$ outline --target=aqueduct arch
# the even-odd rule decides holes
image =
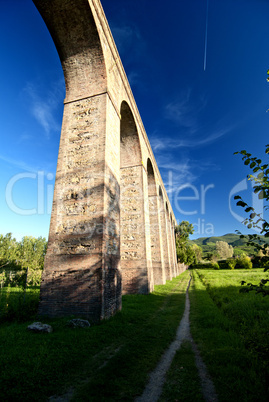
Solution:
[[[120,162],[121,178],[120,182],[121,190],[120,200],[121,214],[120,224],[121,230],[121,241],[120,246],[122,281],[122,287],[123,293],[147,293],[153,289],[152,277],[151,256],[147,256],[148,251],[146,245],[145,201],[143,183],[143,173],[142,156],[140,143],[136,125],[132,113],[128,104],[124,101],[121,106],[120,139]]]
[[[175,248],[172,235],[175,218],[169,201],[140,116],[104,13],[99,0],[33,0],[51,34],[60,57],[65,77],[66,93],[50,230],[48,247],[41,287],[40,314],[51,316],[73,315],[86,317],[94,321],[113,315],[121,306],[121,293],[147,293],[153,290],[154,283],[163,283],[175,275]]]

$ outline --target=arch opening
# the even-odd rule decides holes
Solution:
[[[142,157],[140,144],[136,124],[133,115],[129,106],[127,102],[123,101],[121,107],[120,113],[121,117],[120,128],[120,142],[121,146],[120,159],[120,165],[121,169],[123,168],[141,165]]]
[[[131,110],[127,102],[123,101],[120,112],[121,116],[120,129],[120,185],[121,189],[120,196],[120,201],[121,209],[120,216],[121,238],[120,252],[121,256],[122,286],[123,294],[130,293],[148,293],[150,280],[147,267],[145,221],[143,179],[143,170],[141,148],[136,124]]]
[[[155,176],[153,166],[151,161],[148,157],[147,164],[147,170],[148,192],[149,215],[150,231],[151,261],[152,259],[152,279],[154,284],[164,284],[165,282],[162,253],[161,244],[161,232],[160,227],[159,206]]]
[[[49,8],[47,1],[37,0],[33,0],[37,8],[46,24],[54,42],[61,61],[65,79],[66,91],[66,102],[91,96],[106,90],[106,70],[103,52],[99,35],[90,5],[87,1],[81,0],[54,0],[49,2]]]
[[[149,197],[152,196],[157,196],[156,182],[155,177],[153,166],[151,161],[148,157],[147,164],[148,184],[148,193]]]
[[[168,203],[166,202],[166,225],[167,240],[168,254],[168,271],[169,279],[171,280],[173,276],[173,270],[172,255],[171,248],[172,250],[171,235],[170,214],[169,213]]]

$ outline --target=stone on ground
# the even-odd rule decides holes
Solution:
[[[53,329],[50,325],[39,322],[34,322],[34,323],[28,326],[27,329],[30,331],[38,333],[50,333],[54,330]]]

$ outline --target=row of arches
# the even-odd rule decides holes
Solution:
[[[85,1],[54,0],[48,1],[34,0],[54,40],[64,72],[66,87],[66,94],[51,221],[49,240],[41,286],[39,314],[49,316],[77,315],[95,321],[109,317],[121,308],[121,292],[126,293],[148,293],[153,290],[154,284],[161,284],[178,273],[176,259],[174,235],[174,219],[146,134],[107,22],[99,0]]]
[[[155,284],[163,284],[177,275],[177,267],[174,232],[174,221],[161,187],[156,180],[156,175],[150,157],[147,157],[147,164],[143,164],[143,154],[135,121],[130,108],[126,101],[122,101],[120,113],[121,118],[120,127],[120,225],[120,246],[122,281],[123,293],[147,293],[153,290]]]

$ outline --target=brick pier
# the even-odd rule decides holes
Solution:
[[[174,231],[176,221],[167,195],[148,139],[101,4],[99,0],[33,0],[46,24],[53,39],[61,61],[65,77],[66,93],[56,177],[48,247],[41,287],[39,314],[53,317],[72,315],[88,318],[92,321],[108,318],[121,308],[121,295],[131,293],[150,293],[154,288],[154,284],[163,284],[179,273],[176,257]]]

